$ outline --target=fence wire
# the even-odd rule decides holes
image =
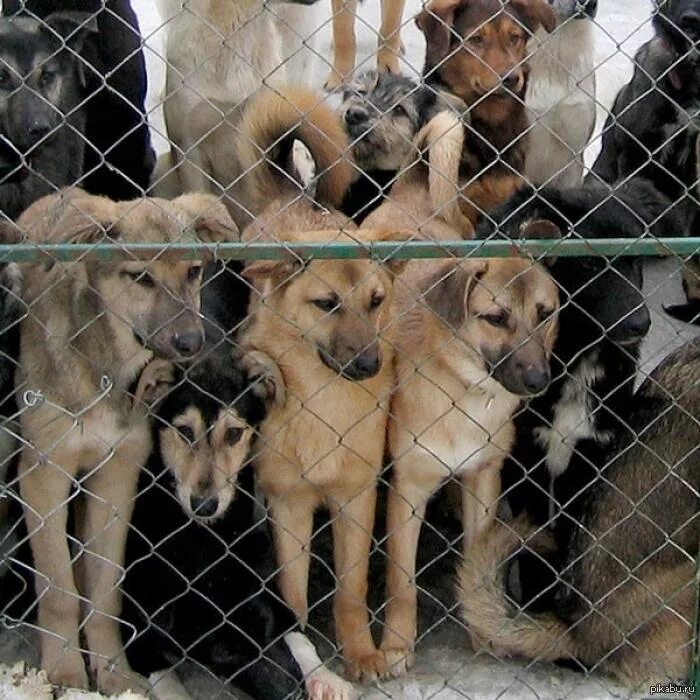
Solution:
[[[623,698],[700,696],[700,339],[700,1],[602,2],[595,0],[384,0],[380,3],[241,0],[4,0],[0,9],[0,697],[150,697],[165,700],[212,698]]]

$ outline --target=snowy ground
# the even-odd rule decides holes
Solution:
[[[444,620],[448,608],[452,561],[448,559],[432,579],[443,583],[436,584],[435,598],[423,601],[422,627],[427,628],[442,619],[419,646],[418,663],[413,673],[406,678],[364,690],[362,697],[374,700],[389,698],[407,700],[471,698],[475,700],[531,700],[629,698],[628,692],[601,678],[590,678],[546,664],[527,665],[471,655],[464,632],[456,623]],[[650,36],[650,0],[601,0],[596,35],[596,53],[598,72],[599,129],[618,89],[631,75],[631,59],[637,47]],[[672,260],[648,262],[644,287],[652,310],[653,326],[644,348],[643,370],[647,371],[674,347],[693,335],[696,330],[671,320],[661,312],[661,304],[681,301],[682,295],[677,273],[678,263]],[[145,42],[150,84],[148,101],[156,146],[161,153],[167,146],[160,105],[164,74],[162,25],[153,0],[132,0],[139,15]],[[420,8],[419,0],[408,0],[403,38],[406,46],[404,69],[407,74],[419,75],[423,62],[424,42],[412,19]],[[373,64],[370,56],[377,42],[374,28],[378,26],[379,2],[372,0],[362,5],[358,25],[360,63],[369,69]],[[21,659],[37,663],[35,639],[29,631],[0,634],[0,659],[10,664]],[[330,57],[329,1],[322,0],[316,7],[304,10],[309,16],[308,33],[321,56]],[[241,696],[230,688],[225,690],[200,674],[194,674],[184,680],[198,700]],[[11,693],[12,688],[0,669],[0,698],[42,700],[49,695]],[[314,73],[315,85],[321,85],[328,69],[324,61],[317,57]],[[599,146],[595,138],[587,153],[588,163],[594,158]],[[330,611],[325,611],[318,623],[323,628],[328,621]],[[380,598],[381,586],[375,583],[373,598]]]

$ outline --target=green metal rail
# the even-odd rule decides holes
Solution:
[[[569,238],[553,240],[505,240],[501,239],[439,242],[421,241],[343,242],[275,243],[261,242],[239,243],[128,243],[54,244],[21,243],[0,245],[0,261],[30,262],[45,261],[47,257],[60,262],[76,260],[97,260],[106,261],[124,259],[152,260],[159,258],[167,249],[169,257],[178,252],[182,259],[200,258],[205,251],[221,259],[255,260],[266,259],[348,259],[371,258],[377,260],[398,259],[465,257],[508,257],[528,255],[538,258],[542,256],[574,257],[595,255],[608,256],[661,256],[674,255],[685,257],[700,253],[700,237],[660,239],[651,238],[629,239],[591,239]]]

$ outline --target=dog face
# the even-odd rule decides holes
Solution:
[[[556,16],[550,5],[542,0],[509,0],[503,4],[500,0],[434,0],[415,20],[425,36],[427,45],[424,75],[428,78],[434,71],[449,89],[469,105],[479,98],[523,97],[526,82],[527,43],[533,32],[541,26],[551,32],[556,25]]]
[[[82,64],[77,55],[87,34],[97,31],[95,19],[87,13],[59,12],[51,14],[42,22],[28,18],[0,19],[0,132],[3,138],[0,148],[0,171],[5,170],[8,176],[17,178],[22,176],[22,159],[31,164],[31,151],[63,125],[65,119],[77,109],[82,99],[85,85]],[[66,37],[65,44],[68,48],[64,50],[62,37]]]
[[[340,111],[346,130],[351,141],[354,161],[362,170],[399,170],[410,152],[412,139],[421,127],[427,122],[436,102],[435,91],[408,78],[388,72],[367,71],[358,76],[345,90]]]
[[[401,261],[389,261],[383,266],[368,260],[314,260],[302,267],[297,264],[280,261],[259,261],[247,266],[242,274],[254,282],[260,295],[259,304],[273,311],[276,325],[275,331],[281,338],[285,336],[293,342],[300,341],[310,346],[323,364],[346,379],[359,381],[371,378],[380,371],[383,359],[379,335],[387,320],[389,297],[393,288],[393,274],[399,274],[405,263]],[[378,232],[368,229],[354,232],[353,236],[388,236],[398,241],[394,232]],[[334,240],[353,240],[348,236],[334,232]]]
[[[507,390],[517,395],[528,396],[539,394],[546,390],[551,378],[549,360],[557,334],[558,288],[542,266],[527,260],[489,259],[467,263],[457,267],[428,292],[425,300],[441,318],[451,326],[471,356],[479,358],[483,370],[487,372]]]
[[[91,287],[98,294],[101,304],[109,311],[113,324],[127,324],[141,345],[150,349],[158,356],[175,361],[187,361],[195,357],[201,350],[204,342],[204,329],[200,314],[200,298],[202,274],[202,263],[197,261],[157,260],[149,263],[128,261],[119,264],[101,265],[96,268],[91,276]]]
[[[256,426],[262,421],[266,412],[266,400],[275,394],[267,380],[281,384],[281,375],[271,366],[265,369],[263,376],[257,362],[244,369],[224,352],[208,357],[186,374],[167,396],[158,410],[158,434],[161,458],[173,478],[176,495],[183,509],[191,516],[203,521],[210,521],[224,515],[235,497],[238,474],[249,461]]]
[[[656,31],[671,48],[682,62],[696,65],[700,60],[700,0],[656,0],[653,22]]]

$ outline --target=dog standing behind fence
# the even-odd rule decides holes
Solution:
[[[498,524],[483,536],[467,556],[458,578],[464,618],[474,636],[501,656],[517,655],[540,661],[575,658],[588,667],[603,669],[628,685],[647,692],[651,684],[688,680],[691,663],[697,601],[696,566],[700,529],[698,494],[700,490],[700,340],[695,339],[670,355],[640,388],[627,417],[634,433],[611,463],[598,465],[605,476],[589,491],[581,524],[567,544],[561,586],[555,605],[543,614],[516,611],[504,594],[505,560],[523,544],[516,527]]]
[[[25,442],[19,464],[19,482],[34,563],[41,645],[41,662],[53,683],[85,689],[89,685],[78,636],[84,632],[98,689],[109,694],[140,686],[144,681],[131,672],[123,652],[118,623],[121,601],[119,588],[127,530],[140,470],[151,449],[149,424],[133,412],[127,389],[154,355],[174,360],[194,358],[203,346],[204,330],[199,314],[201,262],[181,261],[166,253],[152,263],[130,260],[119,262],[37,263],[25,266],[24,298],[30,309],[21,326],[19,388],[34,398],[21,413],[21,428]],[[182,240],[184,226],[207,239],[232,239],[236,230],[223,205],[207,195],[187,195],[171,203],[160,200],[140,200],[119,204],[75,190],[42,199],[25,212],[19,223],[32,242],[96,242],[104,239],[106,227],[112,240],[128,242]],[[76,517],[76,537],[83,544],[74,570],[67,529],[69,505],[77,498],[81,504]],[[81,597],[89,606],[89,613],[81,627]]]
[[[531,56],[529,60],[530,70],[526,95],[528,115],[532,121],[524,173],[530,184],[567,187],[580,185],[583,179],[583,153],[593,133],[596,120],[596,90],[593,21],[597,11],[598,0],[550,0],[561,24],[549,36],[541,28],[530,43]]]

